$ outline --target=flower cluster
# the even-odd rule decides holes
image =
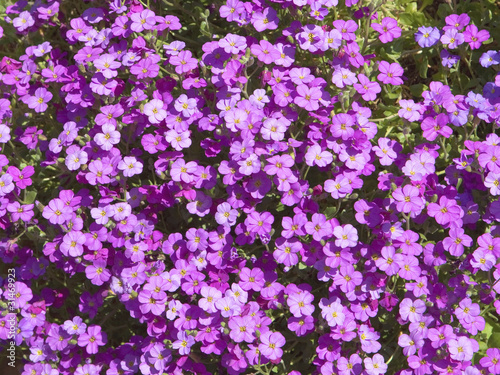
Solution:
[[[0,258],[16,270],[17,331],[14,339],[26,361],[23,374],[66,375],[264,373],[366,375],[393,374],[500,374],[498,339],[500,304],[500,137],[494,133],[500,123],[500,79],[488,69],[500,63],[499,51],[481,51],[491,36],[465,13],[447,15],[438,27],[416,27],[400,22],[388,9],[352,0],[316,0],[225,1],[222,5],[191,8],[178,2],[153,2],[109,0],[93,4],[54,1],[20,1],[6,9],[5,27],[23,40],[0,64],[0,227],[7,235],[0,243]],[[447,46],[440,51],[443,67],[456,69],[449,80],[427,79],[417,95],[407,92],[408,68],[387,52],[410,34],[409,48]],[[484,79],[462,86],[459,63],[466,69],[484,68]],[[0,314],[0,338],[6,340],[10,332],[6,314]],[[200,30],[188,30],[193,18],[200,20]],[[8,299],[3,278],[2,300]]]

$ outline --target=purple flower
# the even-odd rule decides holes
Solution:
[[[281,333],[277,332],[268,331],[259,337],[260,343],[258,347],[261,354],[271,360],[277,360],[281,358],[283,351],[281,348],[285,343],[285,338]]]
[[[256,12],[252,14],[251,21],[257,32],[261,32],[265,30],[272,30],[277,29],[279,21],[276,11],[272,7],[267,7],[261,12]]]
[[[73,210],[69,207],[59,198],[54,198],[56,199],[51,200],[47,206],[45,206],[42,213],[43,217],[47,219],[52,224],[64,224],[67,220],[71,219],[72,213],[73,215]]]
[[[457,361],[470,361],[473,357],[474,352],[471,341],[465,336],[461,336],[457,339],[453,339],[448,342],[448,349],[450,353],[451,358]]]
[[[196,68],[198,64],[198,60],[192,57],[191,51],[187,50],[182,50],[179,54],[175,56],[171,56],[169,62],[175,66],[175,70],[177,74],[181,74],[186,73]]]
[[[455,49],[465,41],[463,34],[458,31],[459,30],[453,29],[448,29],[445,33],[440,39],[443,44],[448,46],[446,47],[450,49]]]
[[[325,167],[330,164],[331,164],[333,160],[333,156],[330,152],[322,150],[321,146],[315,144],[309,148],[304,158],[307,165],[312,166],[316,165],[319,167]]]
[[[390,17],[385,17],[380,24],[376,23],[371,23],[371,27],[376,31],[380,33],[379,38],[382,43],[388,43],[401,36],[401,28],[397,26],[397,21]]]
[[[364,359],[364,364],[366,372],[369,375],[374,375],[385,374],[387,370],[387,365],[382,355],[378,354],[375,354],[372,358],[368,358],[370,357]]]
[[[239,343],[244,341],[248,343],[253,343],[255,339],[254,333],[255,331],[255,320],[250,316],[246,315],[242,317],[240,316],[235,316],[230,319],[228,323],[228,326],[231,331],[229,333],[230,337],[236,342]]]
[[[156,17],[153,11],[148,9],[144,9],[141,13],[132,13],[130,16],[131,22],[130,29],[135,32],[139,33],[145,30],[151,30],[156,24]]]
[[[419,119],[421,115],[419,111],[421,110],[421,106],[420,104],[416,104],[413,100],[401,100],[400,99],[399,104],[402,108],[398,111],[398,115],[402,118],[403,118],[411,122],[419,120]]]
[[[47,102],[51,100],[53,96],[47,89],[43,88],[38,88],[35,92],[34,96],[29,97],[27,101],[27,103],[28,107],[35,110],[35,112],[42,113],[48,108]]]
[[[315,308],[312,304],[314,297],[310,292],[306,291],[301,291],[298,293],[292,293],[288,296],[287,301],[290,311],[295,317],[310,316],[314,312]]]
[[[419,28],[417,33],[415,33],[415,39],[418,44],[423,48],[430,47],[434,45],[439,41],[440,37],[440,30],[436,27],[429,27],[423,26]]]
[[[253,44],[250,49],[252,54],[256,56],[258,60],[262,61],[265,64],[269,64],[281,57],[280,56],[280,53],[272,44],[265,40],[261,40],[258,44]]]
[[[427,212],[429,216],[434,217],[437,223],[443,225],[447,225],[460,219],[464,216],[464,212],[454,199],[449,199],[442,195],[438,203],[430,203],[427,207]]]
[[[488,371],[493,374],[499,374],[500,372],[500,350],[496,348],[490,348],[486,350],[486,356],[480,359],[480,363],[482,367],[488,368]]]
[[[401,316],[404,320],[408,320],[412,322],[420,321],[424,312],[425,312],[426,308],[425,302],[419,299],[417,299],[414,301],[408,298],[406,298],[401,301],[399,308],[399,312]]]
[[[184,331],[180,331],[177,335],[177,340],[172,343],[172,348],[178,350],[179,354],[183,356],[186,355],[190,354],[190,349],[195,343],[195,339]]]
[[[164,103],[158,99],[154,99],[145,104],[144,109],[144,113],[148,118],[149,122],[153,124],[158,124],[166,118],[167,114],[166,110],[163,109]]]
[[[313,111],[319,109],[319,99],[321,98],[322,94],[321,90],[317,87],[313,87],[309,88],[306,84],[302,84],[297,87],[296,92],[297,90],[297,95],[294,99],[294,103],[300,107],[305,109],[308,111]]]
[[[101,332],[101,327],[93,325],[88,327],[86,333],[81,334],[78,338],[78,346],[85,347],[87,354],[97,354],[99,346],[103,346],[107,341],[107,336],[105,332]]]
[[[111,274],[110,270],[106,268],[106,261],[102,259],[96,259],[93,264],[86,267],[85,272],[88,279],[91,280],[92,284],[100,286],[107,282],[111,278]]]
[[[377,94],[381,92],[381,87],[377,82],[373,82],[368,79],[364,74],[358,74],[359,83],[354,84],[354,87],[359,94],[361,94],[363,99],[367,101],[372,101],[377,98]]]
[[[18,30],[16,31],[22,32],[34,25],[35,21],[31,14],[26,11],[22,11],[12,22],[13,26]]]
[[[385,61],[381,61],[378,67],[380,74],[378,74],[377,79],[385,84],[398,85],[404,84],[402,78],[404,71],[402,67],[397,63],[389,63]]]
[[[110,79],[116,77],[118,74],[117,69],[121,67],[121,62],[115,61],[116,57],[110,54],[103,54],[97,59],[93,62],[95,67],[97,68],[100,73],[102,73],[104,77]]]
[[[357,230],[351,224],[347,224],[343,226],[338,226],[334,228],[333,233],[336,236],[335,245],[342,248],[353,247],[357,246],[358,238]]]
[[[118,164],[117,168],[122,171],[124,176],[127,177],[131,177],[137,174],[138,174],[142,173],[143,169],[143,164],[134,157],[130,156],[125,156]]]

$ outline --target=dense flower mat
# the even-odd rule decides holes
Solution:
[[[500,136],[496,135],[500,118],[499,10],[494,1],[216,0],[22,1],[3,7],[0,34],[0,244],[2,296],[0,322],[3,356],[16,352],[8,364],[21,367],[23,375],[240,374],[467,374],[500,374],[500,201]]]

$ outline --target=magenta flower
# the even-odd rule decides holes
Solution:
[[[420,191],[415,187],[411,185],[406,185],[402,188],[398,188],[392,193],[393,197],[397,202],[396,206],[398,211],[405,213],[416,212],[420,212],[425,205],[425,201],[420,196]]]
[[[262,61],[265,64],[269,64],[281,57],[280,56],[280,53],[272,44],[265,40],[261,40],[258,44],[253,44],[250,49],[252,54],[256,56],[258,60]]]
[[[374,375],[385,374],[387,370],[387,365],[382,355],[378,354],[376,354],[371,358],[365,358],[364,361],[365,370],[368,375]]]
[[[314,295],[307,291],[301,291],[297,293],[292,293],[288,296],[287,301],[290,311],[295,317],[310,316],[314,312],[315,306],[311,304],[314,300]]]
[[[178,350],[179,354],[183,356],[188,354],[190,353],[190,349],[195,343],[195,339],[184,331],[180,331],[177,335],[177,340],[172,343],[172,348]]]
[[[377,82],[373,82],[368,79],[364,74],[358,74],[359,83],[354,84],[354,87],[359,94],[361,95],[364,100],[369,101],[375,100],[377,98],[377,94],[381,92],[381,87]]]
[[[28,107],[35,110],[35,112],[42,113],[48,108],[47,102],[48,102],[52,99],[53,95],[47,89],[43,88],[38,88],[35,92],[34,96],[29,97],[26,104],[28,105]]]
[[[319,109],[319,100],[322,95],[321,89],[317,87],[313,87],[309,88],[306,84],[301,84],[296,88],[297,94],[294,99],[294,103],[300,107],[305,109],[308,111],[313,111]]]
[[[399,312],[402,319],[407,320],[411,322],[416,322],[421,320],[422,316],[426,309],[425,302],[419,299],[417,299],[414,301],[408,298],[406,298],[401,301],[399,308]]]
[[[307,233],[308,234],[312,235],[315,240],[318,241],[330,235],[332,231],[332,225],[330,221],[327,221],[325,215],[316,213],[312,215],[311,221],[306,223],[304,227]]]
[[[281,348],[285,343],[285,338],[281,333],[277,332],[268,331],[259,337],[260,343],[258,347],[261,354],[271,360],[277,360],[281,358],[283,351]]]
[[[51,200],[48,205],[43,208],[42,216],[48,220],[52,224],[63,224],[70,219],[74,211],[68,206],[59,198],[54,198],[56,199]]]
[[[397,25],[397,21],[390,17],[384,17],[380,24],[376,23],[371,23],[371,27],[376,31],[380,33],[379,38],[382,43],[388,43],[401,36],[401,28]]]
[[[358,240],[358,236],[357,231],[351,224],[347,224],[343,226],[338,226],[334,228],[333,233],[336,236],[335,245],[343,248],[352,247],[356,246]]]
[[[110,54],[103,54],[97,59],[93,62],[95,67],[98,69],[98,72],[102,73],[104,77],[110,79],[116,77],[118,74],[117,69],[121,67],[121,62],[115,61],[116,57]]]
[[[478,30],[477,26],[472,24],[467,26],[464,33],[463,32],[465,42],[469,43],[469,45],[472,50],[480,48],[483,42],[484,42],[490,38],[490,33],[486,30]]]
[[[106,282],[111,278],[111,274],[110,270],[106,268],[106,261],[102,259],[96,259],[93,263],[85,268],[85,272],[88,279],[91,280],[92,284],[99,286],[104,284]]]
[[[427,212],[429,216],[434,217],[437,223],[442,225],[446,225],[461,219],[464,215],[464,212],[454,199],[449,199],[445,196],[441,196],[438,203],[430,203],[427,207]]]
[[[274,30],[278,28],[279,19],[275,10],[271,7],[267,7],[261,12],[256,12],[252,14],[251,21],[257,32],[261,32],[265,30]]]
[[[148,118],[149,122],[153,124],[158,124],[166,118],[167,114],[166,110],[163,109],[164,104],[161,100],[157,99],[153,99],[144,105],[144,113]]]
[[[327,151],[323,151],[321,147],[317,144],[315,144],[309,148],[304,158],[307,165],[312,166],[316,165],[319,167],[324,167],[332,163],[333,159],[333,155]]]
[[[500,350],[496,348],[488,348],[486,351],[486,356],[480,359],[480,363],[483,367],[487,368],[490,373],[493,374],[500,374]]]
[[[156,17],[154,12],[148,9],[146,9],[139,13],[132,13],[130,16],[131,22],[130,28],[132,31],[140,33],[144,30],[151,30],[156,24]]]
[[[255,339],[254,333],[256,321],[250,316],[247,315],[242,317],[240,316],[235,316],[230,319],[228,323],[228,326],[231,331],[229,333],[230,337],[236,342],[239,343],[244,341],[248,343],[252,343]]]
[[[182,50],[179,54],[175,56],[171,56],[169,62],[175,66],[175,70],[177,74],[181,74],[186,73],[196,68],[198,64],[198,60],[192,57],[191,51],[187,50]]]
[[[250,232],[255,233],[261,235],[265,235],[270,233],[272,228],[272,224],[274,221],[274,216],[268,212],[264,212],[260,213],[256,211],[251,212],[245,220],[245,224],[247,228]]]
[[[137,174],[138,174],[142,173],[143,169],[143,164],[134,157],[129,156],[125,156],[118,164],[117,168],[122,171],[124,176],[127,177],[131,177]]]
[[[448,348],[451,358],[457,361],[468,361],[472,359],[474,352],[471,341],[465,336],[461,336],[457,339],[453,339],[448,342]]]
[[[107,336],[105,332],[101,332],[101,327],[93,325],[88,327],[86,333],[81,334],[78,338],[78,345],[81,347],[85,347],[87,354],[97,354],[99,346],[103,346],[107,341]]]
[[[378,80],[385,84],[398,85],[404,84],[402,78],[404,71],[402,67],[397,63],[389,63],[385,61],[380,61],[378,68],[380,73],[377,77]]]

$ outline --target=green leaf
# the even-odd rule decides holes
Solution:
[[[30,191],[25,193],[26,194],[25,201],[26,204],[32,204],[34,202],[37,195],[37,192],[35,191]]]

